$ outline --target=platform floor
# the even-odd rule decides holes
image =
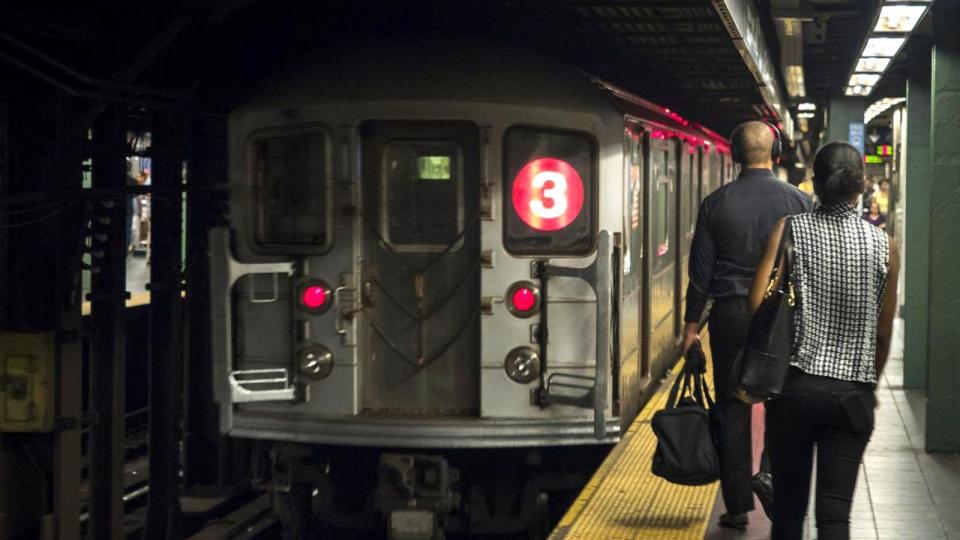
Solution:
[[[672,383],[679,370],[679,364],[661,385],[624,435],[621,441],[611,452],[549,537],[555,540],[585,539],[637,540],[702,538],[718,491],[718,483],[695,487],[675,485],[655,476],[650,471],[651,461],[656,445],[656,439],[650,427],[650,421],[654,413],[664,407]],[[704,339],[705,350],[709,340]],[[713,380],[709,372],[706,379]]]
[[[891,357],[879,386],[875,430],[865,455],[859,478],[851,516],[851,540],[960,540],[960,454],[928,454],[924,449],[926,399],[923,391],[903,390],[902,321],[897,320]],[[770,523],[757,502],[747,530],[724,529],[716,524],[724,509],[717,484],[694,488],[673,485],[653,476],[648,470],[656,440],[648,426],[653,413],[664,406],[669,379],[651,400],[558,525],[550,538],[658,539],[758,540],[770,538]],[[763,412],[762,405],[754,408],[754,469],[758,468],[762,446]],[[811,500],[804,536],[808,540],[815,540],[817,536],[814,520],[815,508]]]

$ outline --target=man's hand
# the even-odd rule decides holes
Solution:
[[[683,336],[683,355],[686,356],[688,349],[695,343],[700,343],[699,328],[698,323],[686,323],[684,327]]]

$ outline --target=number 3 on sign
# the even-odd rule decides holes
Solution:
[[[537,174],[532,181],[532,187],[540,190],[540,198],[530,200],[530,210],[538,217],[542,219],[555,219],[564,215],[569,205],[567,195],[567,180],[562,174],[553,171],[544,171]]]
[[[531,228],[542,231],[555,231],[566,227],[578,217],[582,209],[584,201],[584,187],[582,179],[573,166],[565,161],[553,158],[539,158],[529,162],[518,172],[513,181],[512,192],[513,208],[519,218]]]

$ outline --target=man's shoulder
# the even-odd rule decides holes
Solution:
[[[779,191],[788,197],[802,203],[808,210],[813,208],[813,200],[811,196],[789,182],[781,180],[772,175],[769,178],[769,185],[774,189]]]

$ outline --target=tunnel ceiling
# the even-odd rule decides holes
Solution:
[[[174,90],[228,102],[234,90],[260,78],[276,64],[295,58],[305,51],[383,37],[398,39],[434,36],[474,37],[526,46],[586,70],[723,133],[744,119],[757,117],[763,102],[755,81],[734,46],[710,0],[578,0],[401,2],[341,1],[310,2],[308,6],[293,7],[263,0],[119,2],[75,3],[65,9],[61,3],[16,0],[0,4],[0,31],[80,72],[107,79]],[[0,53],[10,50],[11,42],[0,39]]]

